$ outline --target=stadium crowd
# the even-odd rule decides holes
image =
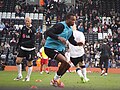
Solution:
[[[48,2],[46,2],[42,5],[39,8],[39,5],[29,5],[29,3],[27,7],[25,3],[19,3],[26,0],[18,0],[15,6],[14,10],[16,17],[25,17],[25,13],[35,12],[38,13],[43,13],[45,18],[45,23],[47,27],[52,26],[52,25],[51,21],[55,20],[57,22],[56,23],[63,20],[66,13],[71,12],[75,13],[77,18],[77,23],[76,21],[77,27],[77,29],[85,34],[89,35],[90,34],[100,34],[98,33],[107,34],[101,39],[96,40],[98,41],[90,41],[86,39],[86,43],[84,47],[85,49],[86,55],[86,67],[99,67],[99,65],[100,53],[98,49],[101,43],[102,43],[102,39],[106,39],[107,40],[109,45],[111,48],[111,56],[109,60],[109,67],[112,68],[116,68],[120,67],[120,14],[119,10],[115,9],[116,8],[104,9],[103,11],[102,6],[102,1],[100,0],[86,0],[86,2],[83,0],[76,0],[76,2],[75,6],[73,5],[69,6],[64,3],[66,2],[57,2],[53,0],[44,0]],[[4,69],[4,64],[7,65],[15,65],[15,61],[17,52],[16,47],[18,40],[19,35],[20,33],[21,27],[17,28],[13,22],[2,22],[2,20],[1,19],[0,26],[0,66],[3,66]],[[44,30],[43,31],[41,25],[40,27],[36,27],[36,53],[38,52],[41,46],[40,42],[41,42],[42,37]],[[2,1],[4,2],[4,0],[2,0],[0,4],[0,7],[2,7],[5,5],[1,4]],[[115,0],[118,2],[120,2],[119,0]],[[113,1],[111,0],[111,2],[114,2],[114,0]]]

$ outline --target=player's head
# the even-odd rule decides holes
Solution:
[[[73,26],[76,20],[76,18],[75,14],[72,13],[68,13],[66,16],[66,22],[68,26]]]
[[[30,26],[32,21],[30,17],[25,17],[25,24],[28,28]]]
[[[107,42],[107,39],[103,39],[103,43],[106,44],[107,44],[108,40]]]

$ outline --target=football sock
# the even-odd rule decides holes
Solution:
[[[49,72],[49,68],[48,67],[44,70],[48,73]]]
[[[105,73],[108,73],[108,68],[105,68]]]
[[[85,79],[86,77],[87,79],[86,72],[86,68],[82,68],[82,73]]]
[[[40,71],[41,73],[42,71],[43,66],[41,64]]]
[[[57,75],[57,72],[54,77],[54,80],[57,80],[61,78],[61,76]]]
[[[18,77],[22,76],[22,66],[19,62],[19,65],[18,63],[16,64],[18,71]]]
[[[32,72],[33,67],[32,66],[28,66],[28,68],[27,77],[25,78],[30,78],[30,76]]]
[[[80,68],[77,68],[76,70],[77,74],[81,77],[83,77],[82,70],[81,72]]]

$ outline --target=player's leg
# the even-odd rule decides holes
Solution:
[[[63,76],[66,71],[70,68],[70,66],[66,59],[66,57],[61,54],[58,54],[56,58],[56,61],[57,59],[60,63],[61,61],[61,63],[57,72],[60,76]]]
[[[40,64],[41,62],[40,69],[40,74],[43,74],[43,59],[41,59],[41,60]]]
[[[61,76],[63,76],[65,72],[69,69],[70,65],[68,64],[66,59],[65,56],[61,54],[62,52],[61,53],[56,50],[51,49],[47,48],[45,48],[45,52],[48,57],[56,60],[59,62],[61,62],[61,63],[58,70],[53,79],[50,83],[50,84],[54,86],[63,87],[64,85],[60,80]]]
[[[49,73],[49,69],[48,64],[45,64],[45,71],[48,75]]]
[[[91,80],[88,78],[87,79],[87,74],[86,67],[85,66],[81,66],[83,77],[84,75],[84,82],[87,82]]]
[[[82,79],[85,77],[83,76],[81,68],[80,69],[79,64],[77,64],[76,67],[76,71],[77,73],[80,77]]]
[[[22,64],[21,63],[24,56],[24,51],[20,49],[18,55],[16,59],[16,65],[18,72],[18,76],[13,80],[18,80],[22,79]]]
[[[76,72],[81,79],[83,81],[84,81],[84,77],[82,73],[81,69],[79,65],[79,61],[80,61],[79,57],[75,58],[70,57],[71,62],[73,63],[76,68]]]
[[[22,80],[25,81],[30,81],[30,77],[32,72],[33,66],[33,62],[35,55],[35,50],[27,52],[26,53],[26,57],[28,69],[26,78]]]
[[[48,63],[48,59],[44,59],[44,70],[48,75],[49,73]]]
[[[103,73],[105,73],[102,65],[103,65],[104,57],[102,55],[100,58],[99,66],[101,70],[101,76],[105,74]]]
[[[108,72],[108,57],[106,57],[105,62],[105,74],[103,75],[107,76]]]
[[[18,72],[18,76],[13,80],[18,80],[22,79],[22,64],[21,63],[23,58],[19,57],[17,57],[16,60],[16,65]]]
[[[80,69],[78,62],[79,64],[79,57],[75,58],[70,57],[71,62],[73,63],[76,68],[76,71],[78,75],[82,78],[83,78],[83,73],[82,75],[81,67]]]
[[[27,64],[28,68],[27,75],[25,79],[22,80],[24,81],[30,81],[30,77],[32,72],[33,66],[33,62],[32,61],[28,61]]]
[[[88,82],[89,80],[87,77],[87,73],[85,65],[85,60],[84,62],[85,58],[84,55],[80,57],[80,61],[79,66],[81,67],[83,76],[84,76],[85,82]]]
[[[58,69],[58,70],[50,84],[56,86],[60,87],[64,87],[63,81],[62,83],[60,80],[60,79],[70,67],[70,65],[66,62],[66,58],[61,54],[58,54],[55,59],[56,60],[57,60],[62,63],[60,65]]]

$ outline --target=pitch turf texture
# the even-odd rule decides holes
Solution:
[[[81,82],[81,80],[77,74],[73,72],[71,73],[66,73],[61,79],[61,81],[63,81],[65,85],[65,87],[63,88],[54,87],[49,84],[51,79],[53,78],[54,74],[54,72],[50,72],[50,74],[43,73],[42,75],[38,72],[33,72],[31,76],[31,81],[29,82],[23,82],[22,80],[18,81],[14,81],[13,79],[17,76],[17,72],[15,71],[0,71],[0,90],[120,90],[120,74],[110,74],[109,72],[108,76],[100,76],[100,73],[89,73],[87,74],[89,79],[90,79],[90,82],[84,83]],[[26,73],[24,70],[23,75],[24,78],[26,74]],[[36,81],[37,80],[39,81]]]

